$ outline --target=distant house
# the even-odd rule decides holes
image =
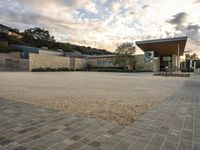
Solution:
[[[37,54],[47,55],[54,56],[63,56],[64,58],[65,54],[63,51],[54,50],[43,47],[41,48],[34,47],[22,45],[11,44],[11,48],[15,50],[17,50],[21,52],[21,58],[24,59],[29,59],[29,55],[30,53]]]
[[[24,59],[29,59],[29,54],[32,53],[39,54],[39,48],[28,46],[20,45],[12,44],[11,47],[12,49],[21,51],[21,58]]]
[[[5,26],[1,24],[0,25],[0,33],[10,34],[9,33],[9,27]]]
[[[21,39],[23,36],[24,35],[20,33],[19,30],[20,29],[13,28],[0,24],[0,33],[3,33],[13,37]]]

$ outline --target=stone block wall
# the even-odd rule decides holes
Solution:
[[[196,68],[198,69],[194,69],[194,73],[196,74],[200,74],[200,68]]]
[[[13,52],[9,53],[0,53],[0,60],[6,61],[4,60],[6,59],[20,59],[21,57],[21,56],[20,52]]]
[[[13,52],[9,53],[0,53],[0,71],[28,71],[28,66],[29,68],[28,62],[29,61],[25,59],[21,59],[21,53],[19,52]]]
[[[137,55],[135,56],[136,62],[136,71],[149,71],[156,72],[160,70],[160,59],[158,58],[159,59],[154,59],[154,61],[149,63],[145,63],[144,60],[144,56],[142,53],[141,55]]]
[[[74,67],[75,71],[77,69],[82,69],[87,62],[87,59],[85,58],[75,58],[75,69]]]
[[[97,63],[101,62],[109,62],[110,64],[102,64],[108,67],[117,67],[112,63],[112,65],[110,62],[113,62],[115,58],[116,57],[108,58],[80,58],[56,56],[40,54],[29,54],[29,70],[43,68],[53,68],[51,69],[66,68],[73,69],[75,70],[82,69],[87,62],[87,61],[91,62],[92,66],[100,66],[98,67],[102,66]],[[135,57],[136,61],[136,65],[135,67],[136,71],[150,71],[155,72],[159,71],[160,67],[160,61],[159,59],[155,59],[153,62],[149,63],[145,63],[144,60],[144,55],[136,55]]]
[[[5,60],[4,62],[0,60],[0,71],[28,71],[29,69],[29,60],[25,59],[5,59]]]
[[[109,67],[117,67],[114,65],[115,59],[115,57],[93,57],[95,58],[90,58],[88,59],[91,63],[92,66],[97,67],[106,67],[104,66]]]
[[[29,70],[31,71],[32,69],[45,68],[51,68],[55,69],[62,68],[70,68],[70,58],[68,57],[55,56],[39,54],[29,54]]]

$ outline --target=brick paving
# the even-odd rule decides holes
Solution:
[[[81,118],[65,112],[31,105],[6,99],[0,97],[0,150],[26,150],[24,149],[41,150],[45,149],[50,150],[75,150],[77,149],[84,150],[138,150],[142,149],[149,150],[192,150],[200,150],[200,76],[194,75],[188,79],[180,89],[146,113],[135,122],[126,126],[101,120],[97,120],[89,118]]]

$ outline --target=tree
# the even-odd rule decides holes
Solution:
[[[32,28],[25,30],[24,35],[25,33],[25,37],[29,37],[34,39],[36,40],[40,40],[52,42],[55,42],[55,40],[54,36],[51,36],[48,30],[46,30],[36,27],[37,28]]]
[[[195,53],[193,53],[190,57],[192,58],[190,59],[197,60],[198,60],[198,55]]]
[[[0,49],[3,50],[7,49],[8,47],[8,42],[4,41],[0,41]]]
[[[92,69],[92,65],[90,61],[87,61],[83,68],[84,70],[89,71]]]
[[[136,47],[132,44],[134,43],[132,43],[126,42],[128,43],[124,43],[117,47],[116,52],[115,50],[116,55],[115,64],[125,68],[125,70],[127,66],[129,66],[133,69],[135,69],[135,64],[136,62],[135,57]]]
[[[195,53],[191,54],[186,54],[185,56],[186,60],[190,60],[190,59],[194,60],[198,60],[199,59],[197,54]]]

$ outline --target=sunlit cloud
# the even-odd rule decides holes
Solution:
[[[0,12],[1,14],[0,19],[1,23],[18,28],[22,31],[27,28],[39,26],[39,27],[48,29],[55,37],[57,41],[64,42],[69,42],[77,44],[102,48],[114,51],[118,45],[124,42],[133,42],[137,40],[172,37],[185,35],[189,37],[189,41],[186,49],[195,49],[196,52],[200,54],[200,16],[199,12],[200,2],[199,0],[176,0],[172,1],[166,0],[36,0],[32,1],[22,0],[5,0],[0,2]]]

